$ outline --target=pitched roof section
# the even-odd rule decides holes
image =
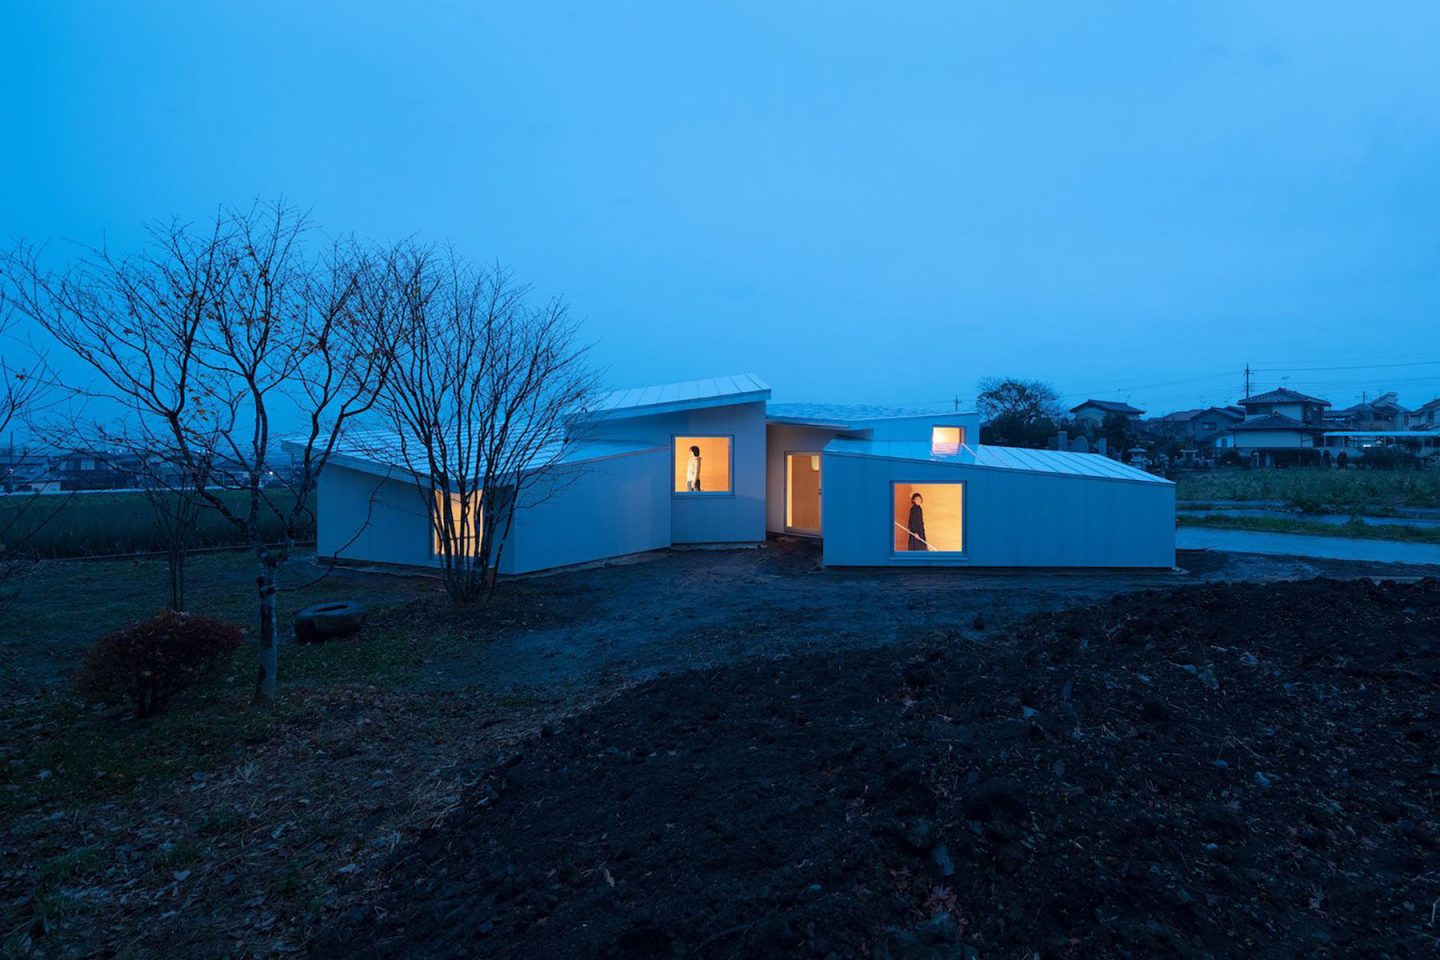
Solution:
[[[1145,411],[1122,402],[1090,399],[1072,408],[1069,412],[1074,413],[1086,407],[1094,407],[1109,412],[1123,413],[1127,415],[1142,415]]]
[[[1155,418],[1155,422],[1172,423],[1186,423],[1207,411],[1201,407],[1195,409],[1183,410],[1174,412]]]
[[[1242,410],[1228,407],[1208,407],[1179,411],[1157,418],[1153,422],[1182,423],[1187,423],[1206,414],[1214,413],[1235,420],[1243,419],[1244,415]]]
[[[615,419],[767,400],[771,391],[769,385],[751,373],[731,376],[617,390],[597,398],[581,416],[588,419]]]
[[[898,407],[850,404],[797,403],[767,404],[767,422],[852,429],[881,420],[914,419],[949,416],[964,412],[937,405],[930,406]]]
[[[1330,406],[1328,401],[1307,395],[1285,388],[1280,388],[1242,399],[1239,403],[1244,406],[1273,403],[1312,403]]]
[[[1139,482],[1171,483],[1165,479],[1099,454],[1092,454],[983,445],[975,448],[963,447],[959,453],[951,455],[937,454],[928,442],[902,441],[878,441],[838,438],[825,445],[824,453],[842,455],[953,464],[957,466]]]
[[[426,459],[424,448],[415,441],[404,443],[400,434],[392,430],[375,428],[360,428],[347,431],[335,447],[329,462],[376,475],[411,479],[421,471]],[[529,470],[583,462],[601,460],[654,450],[664,450],[664,446],[607,440],[580,440],[547,446],[534,451]],[[281,443],[287,449],[303,448],[303,441],[286,438]]]

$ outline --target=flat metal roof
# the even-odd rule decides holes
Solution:
[[[749,402],[769,399],[771,387],[755,375],[746,373],[730,376],[616,390],[603,395],[592,402],[580,416],[589,419],[608,419],[651,415],[661,413]]]
[[[969,467],[1167,484],[1171,481],[1099,454],[1027,449],[988,445],[964,446],[955,454],[936,453],[927,441],[883,441],[837,438],[826,445],[823,452],[851,456],[920,461]]]
[[[1431,438],[1440,439],[1440,431],[1430,431],[1397,430],[1393,431],[1325,431],[1323,435],[1329,437],[1360,437],[1381,438],[1394,437],[1417,438]]]
[[[768,403],[766,412],[767,422],[795,425],[804,425],[852,429],[878,421],[902,419],[916,419],[947,416],[970,416],[968,412],[934,406],[888,406],[853,404],[811,403]]]

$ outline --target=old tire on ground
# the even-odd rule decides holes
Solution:
[[[360,604],[352,601],[337,601],[315,604],[296,613],[293,621],[296,640],[301,643],[320,642],[352,636],[363,627],[366,616],[365,608]]]

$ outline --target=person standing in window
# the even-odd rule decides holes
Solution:
[[[907,549],[911,551],[924,551],[929,549],[925,536],[923,508],[923,497],[919,492],[912,494],[907,527],[908,531],[908,538]]]
[[[688,492],[701,492],[701,466],[700,447],[691,445],[690,450],[691,455],[687,465],[686,476]]]

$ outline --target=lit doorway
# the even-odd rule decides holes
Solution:
[[[819,536],[821,532],[821,454],[817,452],[786,453],[786,474],[785,527],[787,532],[815,536]]]

